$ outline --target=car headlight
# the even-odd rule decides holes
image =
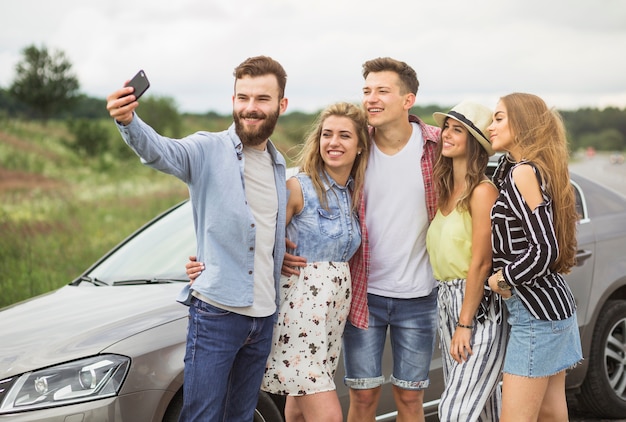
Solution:
[[[116,395],[121,387],[129,367],[130,358],[118,355],[108,354],[82,359],[27,373],[5,380],[0,380],[0,414],[12,413],[48,407],[52,407],[71,404],[99,399]]]

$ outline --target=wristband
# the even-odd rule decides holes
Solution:
[[[457,322],[456,326],[462,328],[473,329],[474,327],[474,325],[465,325],[458,322]]]

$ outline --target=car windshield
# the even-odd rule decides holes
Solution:
[[[190,255],[195,255],[196,245],[190,202],[186,202],[166,214],[164,218],[160,218],[130,238],[88,272],[85,276],[97,283],[118,284],[137,282],[149,282],[167,280],[175,280],[188,281],[185,271],[185,265]]]

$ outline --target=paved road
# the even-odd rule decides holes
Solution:
[[[621,193],[626,195],[626,164],[611,164],[610,159],[610,154],[603,153],[599,153],[591,157],[581,155],[576,155],[570,166],[570,170],[590,179],[607,186]]]
[[[626,164],[611,164],[609,154],[596,154],[595,156],[589,157],[582,155],[576,157],[570,165],[570,171],[574,172],[604,185],[625,195],[626,195]],[[570,422],[607,422],[610,420],[595,419],[586,417],[577,410],[576,402],[573,399],[570,403]],[[625,419],[611,420],[611,422],[621,421],[625,422],[626,418]]]

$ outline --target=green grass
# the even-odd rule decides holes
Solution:
[[[106,132],[96,140],[104,145],[104,152],[90,156],[80,149],[65,121],[49,121],[45,124],[0,116],[0,276],[0,308],[60,287],[72,281],[100,257],[147,221],[188,196],[187,186],[175,178],[145,167],[123,142],[112,121],[104,118],[100,123]],[[289,161],[295,145],[301,143],[314,115],[295,114],[292,118],[282,118],[272,139]],[[200,130],[219,131],[227,129],[232,122],[231,116],[184,115],[182,132],[186,134]]]
[[[57,288],[72,281],[98,258],[150,219],[188,196],[186,185],[174,178],[142,166],[137,159],[117,161],[109,157],[107,165],[103,165],[103,157],[82,157],[70,149],[71,139],[62,122],[50,122],[45,127],[37,123],[14,121],[0,121],[0,275],[0,308]],[[117,134],[117,142],[123,142]]]

